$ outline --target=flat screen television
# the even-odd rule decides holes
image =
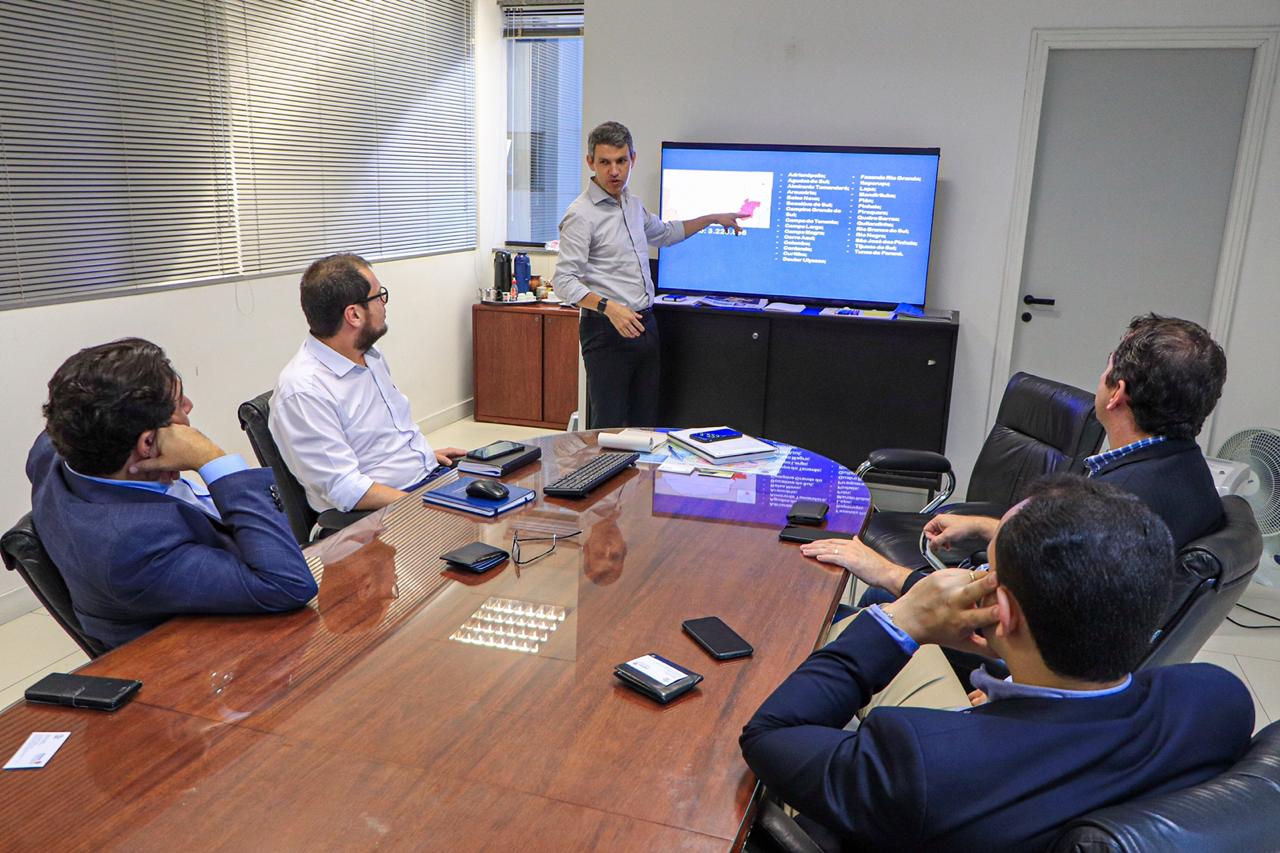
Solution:
[[[924,305],[925,299],[940,149],[663,142],[661,166],[661,218],[686,219],[710,213],[743,212],[741,236],[714,225],[679,244],[660,250],[658,290],[673,293],[711,293],[810,303]]]

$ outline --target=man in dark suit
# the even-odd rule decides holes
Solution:
[[[1225,514],[1204,456],[1194,440],[1219,399],[1226,377],[1226,360],[1223,350],[1198,323],[1150,315],[1133,319],[1100,378],[1095,401],[1095,414],[1107,433],[1109,450],[1086,460],[1089,477],[1113,484],[1139,497],[1169,525],[1176,548],[1220,528]]]
[[[1112,484],[1138,497],[1168,525],[1176,549],[1221,527],[1225,514],[1204,456],[1194,440],[1219,399],[1226,377],[1225,353],[1202,326],[1186,320],[1150,315],[1133,319],[1101,375],[1095,397],[1095,414],[1106,432],[1109,450],[1086,459],[1088,477]],[[848,540],[828,554],[815,543],[802,546],[804,554],[842,565],[866,583],[896,596],[918,581],[928,570],[897,565],[857,540]],[[991,539],[999,519],[982,516],[942,514],[932,518],[923,529],[933,551],[945,554],[956,544]],[[863,603],[887,599],[872,592]]]
[[[283,611],[303,606],[316,594],[316,583],[290,532],[269,469],[249,469],[238,455],[228,455],[190,424],[191,401],[184,396],[181,380],[159,346],[135,337],[85,349],[69,358],[52,377],[44,410],[46,430],[38,436],[27,461],[27,474],[32,484],[33,521],[44,545],[66,582],[77,617],[87,633],[111,648],[135,638],[174,615],[195,613],[255,613]],[[204,485],[181,478],[184,470],[198,470]]]
[[[1114,487],[1079,477],[1061,476],[1037,483],[1028,499],[1004,516],[992,546],[992,572],[946,569],[921,580],[897,601],[868,608],[831,644],[817,651],[766,700],[742,732],[741,744],[746,761],[770,790],[799,811],[802,824],[827,849],[1045,850],[1063,822],[1095,808],[1197,784],[1228,768],[1247,748],[1254,721],[1248,690],[1231,674],[1210,664],[1188,664],[1132,674],[1166,605],[1174,553],[1168,529],[1148,507]],[[855,732],[841,728],[903,669],[918,646],[929,642],[1004,658],[1013,676],[1002,682],[981,670],[973,677],[990,701],[961,711],[879,706],[868,712]]]

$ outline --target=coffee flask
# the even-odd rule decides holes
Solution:
[[[509,252],[502,250],[494,250],[494,288],[500,293],[505,293],[509,288],[513,274],[512,265],[512,256]]]

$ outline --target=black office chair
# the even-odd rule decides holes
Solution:
[[[269,430],[268,424],[271,390],[239,405],[238,414],[241,427],[246,433],[259,463],[272,469],[280,497],[293,534],[301,547],[313,541],[312,532],[318,523],[320,530],[316,538],[321,538],[329,532],[339,530],[367,515],[368,511],[343,512],[333,509],[318,513],[308,504],[304,489],[288,468]]]
[[[1200,853],[1240,853],[1244,851],[1273,851],[1280,847],[1280,721],[1269,725],[1253,737],[1248,752],[1232,768],[1209,781],[1174,792],[1101,809],[1071,821],[1051,848],[1049,853],[1137,853],[1141,851],[1196,851]]]
[[[862,541],[896,563],[909,566],[922,565],[921,544],[923,527],[934,514],[948,512],[999,516],[1022,497],[1034,479],[1055,471],[1083,471],[1085,458],[1097,452],[1105,433],[1094,414],[1094,395],[1068,385],[1020,372],[1010,377],[994,424],[974,465],[965,503],[945,505],[956,485],[950,462],[941,454],[921,450],[885,449],[873,451],[857,471],[860,477],[881,473],[897,475],[932,475],[942,478],[943,486],[934,499],[917,512],[875,512],[868,522]],[[984,547],[986,543],[973,543],[973,549]]]
[[[1238,496],[1228,496],[1222,499],[1226,518],[1222,529],[1186,544],[1178,554],[1174,592],[1169,609],[1160,629],[1153,635],[1150,649],[1140,668],[1144,669],[1191,661],[1211,635],[1219,628],[1250,582],[1259,565],[1263,549],[1262,537],[1252,509],[1246,500]]]
[[[1280,721],[1269,725],[1253,737],[1249,750],[1233,767],[1213,779],[1180,790],[1101,809],[1071,820],[1051,847],[1049,853],[1137,853],[1192,850],[1202,853],[1234,853],[1276,850],[1280,832]],[[823,848],[774,802],[766,799],[761,805],[744,849],[750,853],[822,853]]]
[[[32,517],[29,512],[0,538],[0,553],[6,568],[19,574],[58,623],[76,642],[92,660],[108,651],[106,646],[85,632],[74,611],[69,591],[58,568],[51,559],[42,544],[33,524]]]

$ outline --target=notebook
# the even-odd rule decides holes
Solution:
[[[700,442],[691,438],[695,434],[720,429],[725,427],[700,427],[670,432],[667,438],[713,462],[732,462],[753,460],[771,456],[778,451],[775,446],[761,440],[745,435],[733,439],[711,442]]]
[[[491,517],[514,508],[532,500],[535,494],[533,490],[506,483],[509,493],[505,499],[497,501],[466,495],[466,487],[477,478],[460,476],[457,481],[424,494],[422,498],[424,503],[436,505]]]
[[[458,460],[457,467],[460,471],[490,477],[501,477],[531,462],[541,458],[542,452],[540,447],[536,446],[521,445],[520,447],[508,453],[486,460],[479,460],[468,457]]]

